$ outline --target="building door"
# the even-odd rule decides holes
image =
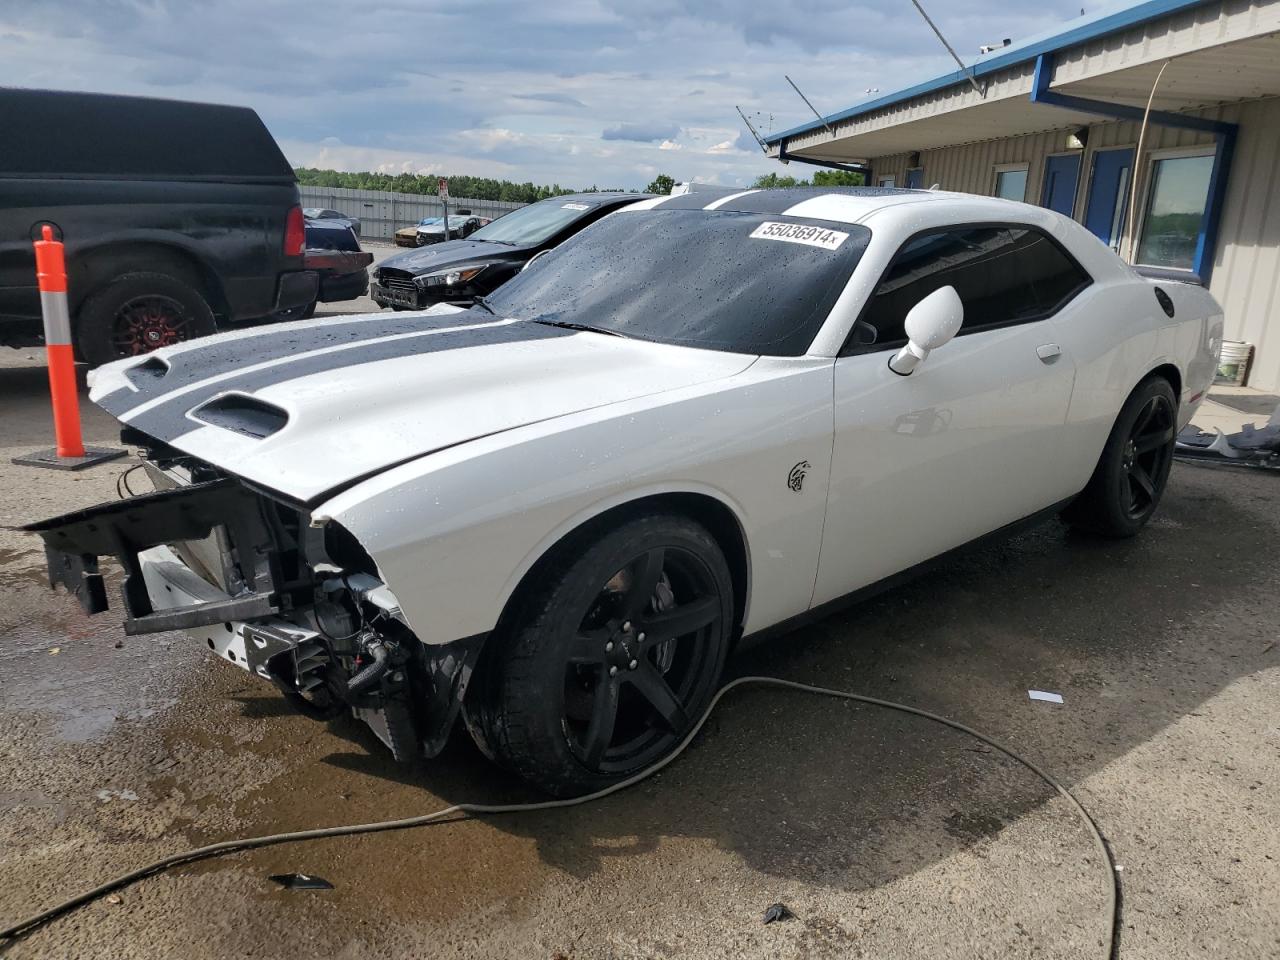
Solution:
[[[1047,157],[1046,161],[1041,205],[1069,217],[1073,215],[1074,210],[1080,164],[1080,153]]]
[[[923,174],[924,172],[922,168],[909,168],[906,172],[905,186],[910,189],[923,189]]]
[[[1134,151],[1129,147],[1095,152],[1086,205],[1085,226],[1114,250],[1119,251],[1130,191]]]

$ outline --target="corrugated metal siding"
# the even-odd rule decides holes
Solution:
[[[1196,115],[1240,124],[1241,131],[1231,172],[1210,288],[1225,309],[1227,338],[1250,341],[1257,348],[1248,384],[1269,390],[1280,390],[1280,325],[1275,316],[1280,307],[1280,98],[1202,109]],[[943,189],[989,195],[994,192],[995,168],[999,164],[1028,163],[1027,202],[1039,203],[1046,157],[1065,151],[1070,127],[1056,131],[920,152],[925,187],[938,182]],[[1136,145],[1140,125],[1129,121],[1091,124],[1077,192],[1075,217],[1082,220],[1093,153],[1113,147]],[[1213,144],[1209,134],[1150,125],[1144,147],[1144,161],[1154,151]],[[902,154],[872,159],[873,178],[893,174],[899,187],[904,184],[909,155]],[[1139,210],[1146,187],[1147,162],[1138,165]]]
[[[1132,100],[1142,104],[1160,62],[1169,56],[1175,59],[1163,91],[1167,95],[1179,89],[1195,98],[1168,105],[1158,98],[1156,108],[1176,109],[1186,105],[1276,95],[1274,84],[1248,91],[1243,74],[1256,72],[1258,79],[1274,80],[1275,46],[1274,42],[1250,43],[1280,30],[1280,4],[1274,0],[1219,0],[1168,16],[1160,17],[1127,30],[1059,50],[1055,55],[1054,88],[1077,95],[1116,100],[1116,71],[1124,71],[1133,81]],[[980,95],[962,81],[839,120],[830,120],[831,130],[819,125],[786,138],[789,152],[836,160],[865,156],[855,144],[840,145],[839,141],[923,119],[944,123],[952,113],[963,126],[962,111],[1006,100],[1021,100],[1030,92],[1034,61],[1028,61],[1005,68],[983,79],[986,95]],[[1195,64],[1185,76],[1179,76],[1179,63]],[[970,125],[974,139],[982,138],[981,128]],[[951,142],[970,139],[957,133]],[[1186,56],[1200,52],[1204,58]]]
[[[1255,344],[1255,354],[1248,385],[1280,393],[1280,192],[1280,99],[1273,99],[1224,109],[1222,118],[1242,123],[1233,162],[1210,290],[1224,307],[1227,337]]]

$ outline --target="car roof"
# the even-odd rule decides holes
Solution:
[[[646,209],[717,210],[756,214],[793,216],[849,223],[860,222],[878,211],[907,204],[929,203],[964,207],[967,214],[982,218],[1023,220],[1027,217],[1026,205],[1011,201],[956,192],[883,187],[799,187],[750,189],[712,188],[700,185],[697,189],[680,195],[658,198],[628,207],[629,211]]]
[[[646,193],[634,193],[618,191],[595,191],[561,195],[548,198],[541,202],[559,201],[564,202],[587,202],[601,204],[614,204],[653,199],[655,195]]]

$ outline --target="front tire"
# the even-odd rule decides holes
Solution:
[[[1114,538],[1125,538],[1135,536],[1155,512],[1165,488],[1172,463],[1176,436],[1177,400],[1169,381],[1156,375],[1139,384],[1122,408],[1089,484],[1079,497],[1063,512],[1063,519],[1071,526],[1093,534]]]
[[[588,542],[573,544],[539,572],[510,616],[489,643],[468,716],[480,750],[552,795],[569,796],[597,790],[631,776],[671,753],[697,722],[717,688],[732,637],[734,601],[731,573],[719,545],[703,527],[684,517],[664,514],[632,519]]]

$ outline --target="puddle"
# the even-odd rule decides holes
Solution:
[[[202,654],[174,633],[125,638],[118,617],[109,614],[92,620],[80,614],[68,597],[60,598],[74,607],[64,616],[55,616],[43,621],[21,623],[0,633],[0,713],[37,714],[50,724],[53,735],[64,742],[81,743],[103,737],[120,721],[144,720],[177,703],[178,675],[190,668]],[[122,648],[114,645],[123,638]]]
[[[0,587],[10,587],[22,584],[48,585],[48,579],[43,551],[37,549],[19,550],[0,548]]]

